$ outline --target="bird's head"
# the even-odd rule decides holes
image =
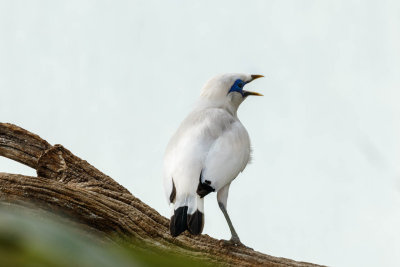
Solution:
[[[256,79],[263,77],[263,75],[254,75],[246,74],[231,73],[227,74],[218,75],[209,80],[204,86],[201,93],[201,100],[212,103],[219,106],[222,105],[233,108],[236,110],[243,101],[243,100],[252,95],[257,96],[262,96],[262,94],[255,92],[244,90],[245,85],[251,82]]]

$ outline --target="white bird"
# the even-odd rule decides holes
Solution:
[[[165,192],[172,211],[170,225],[171,236],[177,236],[186,230],[195,235],[201,234],[204,224],[204,197],[211,192],[217,192],[217,200],[220,208],[223,213],[231,231],[231,242],[235,244],[242,244],[233,226],[226,209],[229,188],[231,183],[246,166],[250,159],[251,149],[249,135],[237,116],[237,110],[240,104],[250,95],[262,96],[258,93],[242,90],[247,83],[264,76],[260,75],[236,74],[223,74],[215,77],[208,81],[203,88],[200,97],[193,110],[184,120],[170,140],[165,152],[163,176]]]

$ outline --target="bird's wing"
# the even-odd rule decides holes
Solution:
[[[247,132],[238,120],[225,110],[218,108],[212,108],[213,109],[196,110],[191,113],[182,123],[168,144],[164,160],[164,184],[166,196],[169,200],[174,187],[177,194],[192,194],[196,193],[201,173],[203,182],[207,180],[211,182],[211,186],[217,191],[221,187],[233,180],[246,165],[249,159],[250,149],[249,138]]]
[[[201,171],[204,167],[204,162],[212,145],[234,121],[234,118],[223,109],[215,109],[194,110],[182,123],[168,144],[164,158],[164,186],[168,199],[173,188],[172,180],[176,188],[176,192],[180,194],[194,194],[197,188]]]
[[[217,191],[235,179],[240,172],[243,171],[250,159],[251,148],[250,147],[250,142],[248,134],[246,130],[239,120],[236,120],[229,129],[225,130],[213,143],[208,152],[207,156],[203,165],[203,169],[201,182],[209,185]]]

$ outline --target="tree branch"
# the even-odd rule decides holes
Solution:
[[[38,136],[12,124],[0,123],[0,155],[9,158],[36,169],[38,177],[33,177],[16,174],[0,173],[0,201],[7,202],[32,202],[44,209],[57,213],[62,213],[87,226],[94,231],[103,233],[105,237],[117,237],[126,241],[140,241],[167,251],[174,251],[184,255],[230,266],[238,265],[243,266],[261,265],[266,266],[317,266],[312,264],[274,257],[258,252],[246,247],[229,246],[222,242],[206,235],[195,236],[185,233],[176,238],[171,237],[169,233],[169,220],[162,216],[156,211],[132,195],[129,191],[85,161],[72,154],[69,150],[60,145],[53,146]]]

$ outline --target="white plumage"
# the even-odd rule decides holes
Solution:
[[[236,244],[240,242],[226,211],[228,193],[230,184],[246,166],[250,159],[250,142],[249,135],[237,116],[237,108],[248,95],[260,95],[260,94],[243,90],[245,84],[257,78],[262,77],[261,75],[233,74],[223,74],[215,77],[206,83],[202,90],[201,96],[192,112],[187,116],[171,139],[166,150],[164,160],[164,186],[167,199],[173,205],[170,229],[172,235],[176,236],[187,229],[193,234],[201,234],[204,223],[204,212],[203,197],[211,192],[218,192],[217,198],[221,209],[226,218],[232,234],[232,241]]]

